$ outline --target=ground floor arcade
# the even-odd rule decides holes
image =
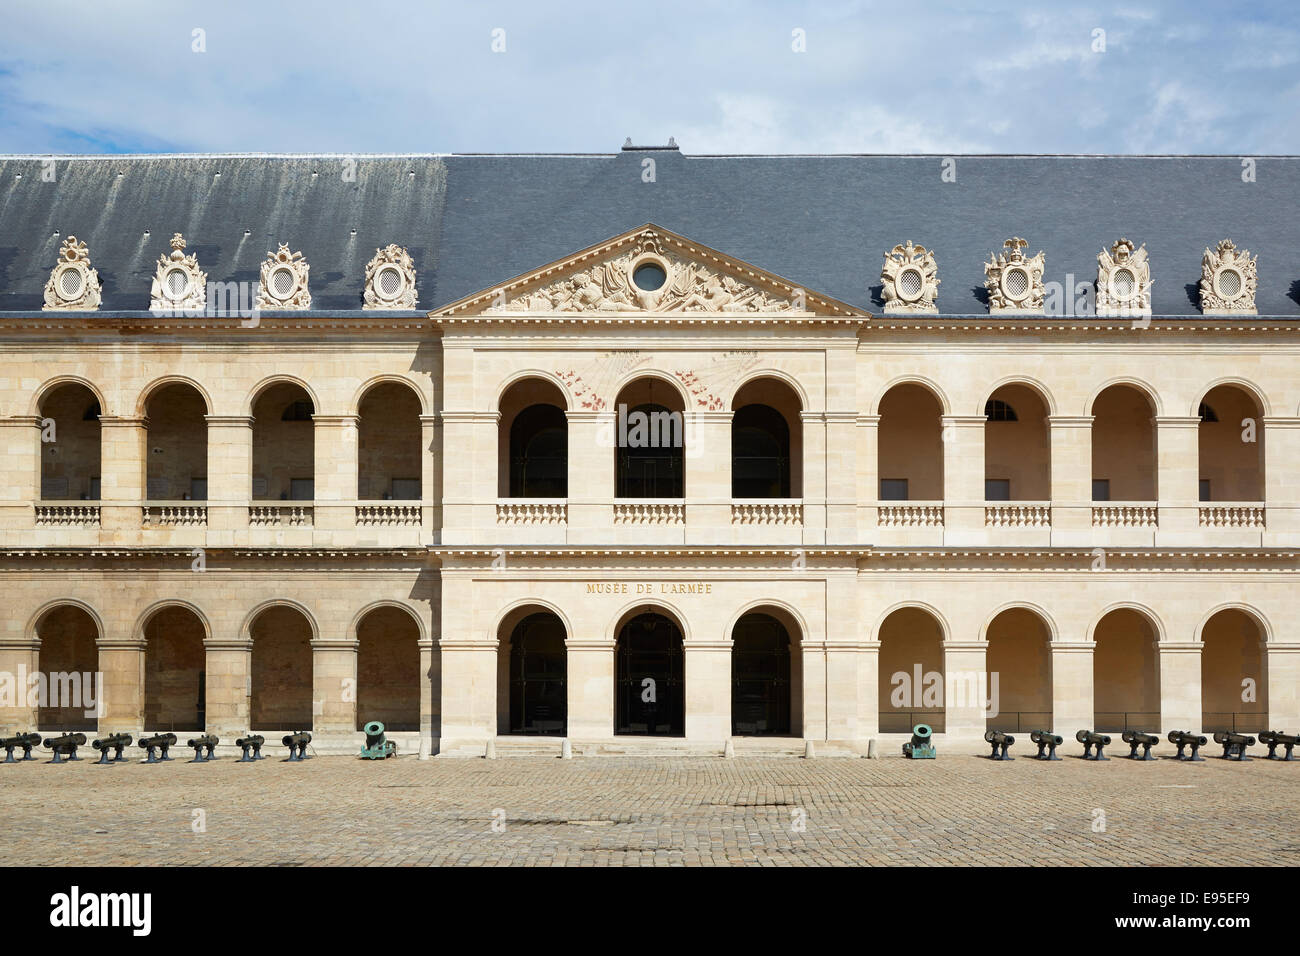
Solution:
[[[578,747],[608,745],[668,750],[721,748],[727,739],[800,747],[805,739],[854,752],[924,721],[950,740],[978,738],[985,728],[1123,731],[1300,729],[1300,601],[1287,556],[1235,556],[1115,554],[1099,569],[1090,554],[922,554],[913,552],[702,550],[458,550],[403,554],[319,553],[256,557],[212,552],[198,568],[188,552],[142,556],[53,556],[13,563],[3,571],[7,597],[0,625],[0,731],[209,731],[229,740],[251,730],[271,735],[311,728],[323,748],[352,748],[363,722],[380,719],[407,745],[429,753],[482,754],[488,743],[568,738]]]

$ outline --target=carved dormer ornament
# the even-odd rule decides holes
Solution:
[[[1019,315],[1042,315],[1045,296],[1043,277],[1045,254],[1041,251],[1031,258],[1027,258],[1022,251],[1029,243],[1018,236],[1004,241],[1004,252],[991,257],[990,262],[984,264],[989,301],[990,314]]]
[[[1096,282],[1096,315],[1103,317],[1151,316],[1151,284],[1150,267],[1145,246],[1136,249],[1131,241],[1122,238],[1113,244],[1109,252],[1101,251],[1098,256],[1098,274]]]
[[[896,245],[885,257],[881,275],[884,312],[937,313],[937,287],[941,281],[937,277],[937,266],[934,254],[922,246],[915,246],[910,240],[904,245]]]
[[[44,310],[97,310],[101,301],[101,288],[97,271],[91,267],[87,245],[72,236],[68,236],[60,247],[58,264],[53,269],[44,291]]]
[[[199,267],[196,255],[184,253],[186,243],[181,233],[175,233],[170,241],[172,252],[160,256],[151,288],[151,312],[174,312],[203,311],[206,305],[207,275]]]
[[[1208,315],[1257,315],[1255,300],[1257,285],[1257,257],[1251,257],[1247,250],[1238,250],[1229,238],[1218,243],[1215,251],[1205,250],[1202,263],[1202,278],[1199,284],[1201,311]]]
[[[367,265],[365,274],[364,309],[414,309],[417,300],[416,275],[412,259],[405,248],[392,243],[382,249],[377,249],[376,254]]]
[[[291,252],[287,244],[281,243],[275,253],[268,252],[266,261],[262,262],[259,292],[255,304],[256,308],[263,310],[304,310],[310,308],[311,300],[308,284],[309,266],[301,252]]]

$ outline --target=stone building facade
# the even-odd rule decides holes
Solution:
[[[38,157],[0,159],[0,582],[0,730],[283,732],[310,727],[323,747],[353,748],[363,722],[381,719],[405,747],[445,756],[555,746],[566,735],[578,751],[780,749],[855,752],[925,721],[948,741],[977,739],[985,730],[1300,728],[1300,378],[1300,239],[1294,211],[1300,161],[1261,159],[1258,182],[1244,183],[1233,158],[907,157],[683,157],[678,151],[632,147],[601,157],[171,157],[58,159],[47,183]],[[1103,187],[1131,199],[1094,201]]]

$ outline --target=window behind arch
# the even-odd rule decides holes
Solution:
[[[510,437],[510,474],[509,491],[510,497],[538,498],[567,497],[567,420],[563,410],[553,405],[532,405],[520,412],[511,424]]]
[[[733,416],[732,429],[732,497],[737,498],[789,498],[791,493],[790,431],[785,418],[769,405],[751,404],[738,409]]]
[[[623,498],[680,498],[684,496],[684,425],[682,413],[673,411],[659,404],[645,403],[633,407],[618,424],[616,482],[617,496]]]
[[[985,406],[985,418],[990,421],[1013,422],[1018,421],[1018,417],[1013,407],[1005,401],[990,399]]]

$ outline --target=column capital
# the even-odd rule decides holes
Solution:
[[[1048,646],[1052,652],[1079,653],[1087,652],[1089,653],[1093,652],[1096,646],[1096,641],[1051,641]]]
[[[146,649],[147,641],[143,638],[98,638],[95,642],[97,649],[101,650],[130,649],[138,650],[142,652]]]
[[[1162,653],[1200,653],[1204,646],[1203,642],[1195,641],[1156,641],[1155,646],[1158,651]]]
[[[104,416],[100,415],[99,421],[102,427],[135,427],[140,428],[147,427],[149,420],[147,416],[132,417],[118,416]]]
[[[254,416],[239,416],[205,415],[204,420],[209,426],[228,427],[243,427],[251,429],[254,423]]]
[[[330,650],[349,651],[354,653],[359,650],[359,640],[355,639],[347,640],[318,639],[309,640],[309,644],[313,651],[320,650]]]
[[[355,414],[347,415],[326,415],[317,413],[312,415],[313,424],[336,427],[350,425],[356,426],[359,422],[360,416]]]
[[[616,646],[616,641],[612,639],[608,640],[598,639],[565,639],[565,647],[570,650],[605,650],[612,651]]]
[[[941,642],[942,650],[977,651],[987,651],[988,647],[988,641],[978,641],[946,640]]]
[[[1300,428],[1300,416],[1278,416],[1264,415],[1261,420],[1266,427],[1273,428]]]
[[[1153,419],[1158,427],[1178,428],[1181,427],[1199,427],[1201,420],[1199,416],[1155,416]]]
[[[944,415],[940,416],[941,422],[945,425],[949,425],[969,427],[977,425],[981,427],[987,423],[987,416],[981,414],[979,415]]]
[[[441,411],[441,419],[444,424],[451,423],[472,423],[495,424],[500,421],[500,412],[495,410],[491,411],[469,410],[445,410]]]
[[[614,408],[600,410],[582,409],[570,409],[565,412],[566,420],[570,422],[598,422],[614,420],[616,414]]]
[[[1081,416],[1061,415],[1048,415],[1049,426],[1056,427],[1075,427],[1080,428],[1091,427],[1094,420],[1094,416],[1088,415]]]
[[[252,638],[206,638],[203,642],[206,651],[221,650],[239,650],[251,652],[253,644]]]
[[[0,418],[0,425],[19,427],[28,427],[41,428],[44,418],[39,415],[18,415]]]
[[[732,641],[728,640],[708,640],[704,641],[696,640],[685,640],[682,643],[684,653],[692,651],[730,651],[733,646]]]

